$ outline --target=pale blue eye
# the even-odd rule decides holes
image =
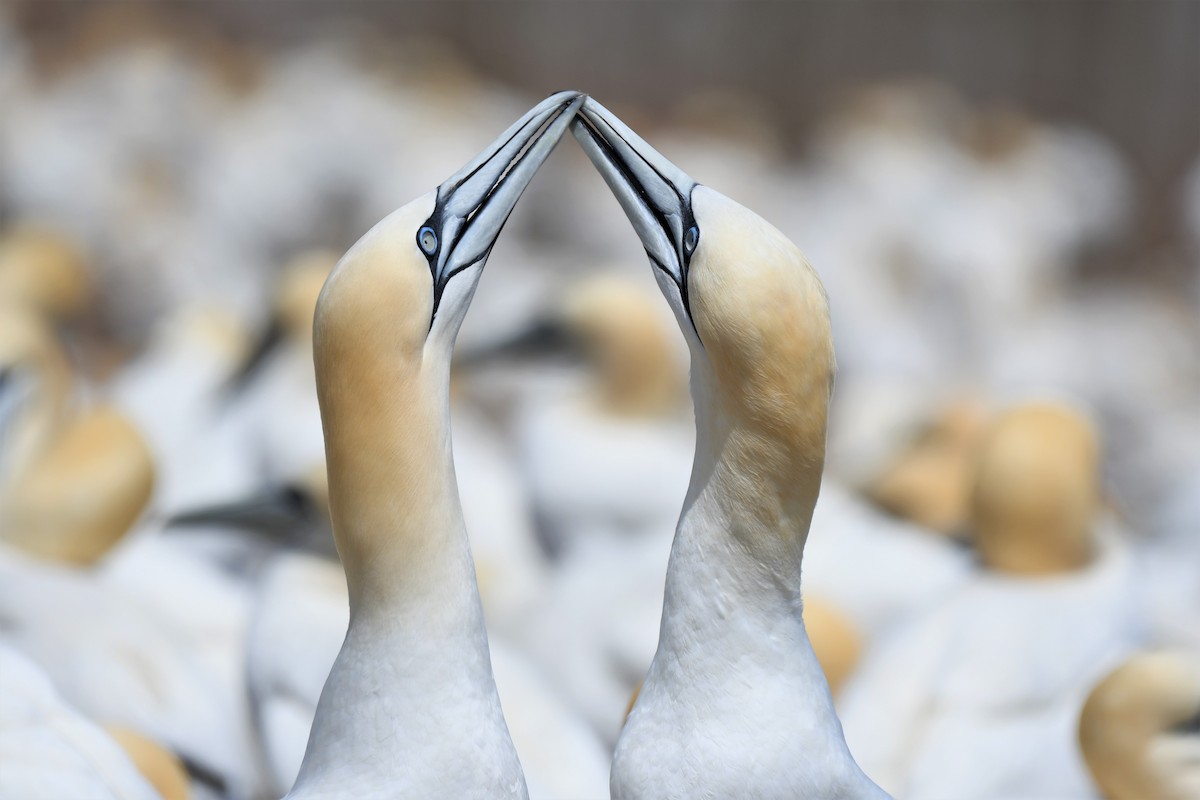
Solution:
[[[436,252],[438,245],[438,239],[435,231],[430,227],[427,226],[420,229],[417,236],[418,243],[423,252],[427,255],[432,255]]]
[[[698,243],[699,232],[697,226],[693,226],[687,230],[684,237],[684,246],[687,253],[690,254],[694,251]]]

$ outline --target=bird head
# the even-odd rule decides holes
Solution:
[[[823,461],[826,411],[835,368],[827,299],[820,281],[795,245],[756,213],[696,181],[663,156],[604,107],[589,99],[572,125],[574,135],[618,199],[643,244],[661,288],[675,314],[693,353],[693,382],[707,382],[707,391],[694,392],[697,404],[712,402],[744,433],[775,444],[760,449],[767,469],[773,457],[781,457],[780,469],[790,468],[798,457],[810,459],[818,468]]]
[[[1150,798],[1173,800],[1194,797],[1200,788],[1200,663],[1194,655],[1181,652],[1159,651],[1138,653],[1114,670],[1092,690],[1080,714],[1079,741],[1084,758],[1103,794],[1115,800]]]
[[[76,245],[65,233],[44,225],[25,223],[6,232],[0,240],[0,305],[29,308],[53,323],[77,317],[86,309],[93,291],[85,258]]]
[[[388,215],[353,245],[332,270],[318,298],[313,329],[314,359],[329,470],[330,507],[339,554],[360,587],[367,572],[385,577],[388,569],[377,556],[400,551],[381,541],[376,532],[396,529],[392,506],[372,501],[380,496],[435,498],[455,490],[453,479],[429,469],[429,452],[448,449],[449,370],[453,344],[489,254],[518,198],[564,132],[584,99],[577,92],[561,92],[538,104],[439,187]],[[443,529],[455,522],[431,516],[455,504],[431,502],[408,512],[407,529]],[[433,536],[412,546],[434,548]],[[423,563],[411,549],[406,556],[413,565]]]
[[[356,350],[361,341],[379,342],[390,355],[418,362],[436,351],[448,363],[450,350],[491,249],[522,192],[563,133],[583,99],[577,92],[560,92],[534,107],[483,151],[433,191],[396,210],[366,233],[340,260],[326,282],[317,305],[315,332],[318,366],[325,357],[338,358]]]
[[[1099,445],[1094,427],[1083,413],[1066,405],[1051,403],[1031,403],[1010,409],[995,420],[980,447],[975,475],[972,503],[975,542],[983,562],[993,569],[1015,574],[1048,574],[1081,568],[1092,559],[1096,547],[1094,526],[1099,494]]]

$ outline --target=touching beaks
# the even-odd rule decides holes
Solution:
[[[518,200],[533,176],[563,135],[585,98],[579,92],[565,91],[552,95],[530,110],[479,154],[439,187],[433,215],[416,231],[417,245],[429,260],[435,291],[434,312],[435,316],[445,286],[453,276],[485,260]]]
[[[642,242],[653,265],[670,279],[678,291],[683,308],[690,318],[687,283],[688,264],[699,242],[700,232],[692,211],[691,198],[696,182],[647,143],[607,109],[589,98],[571,125],[573,133],[620,203]]]

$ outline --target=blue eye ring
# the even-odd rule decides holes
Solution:
[[[428,256],[432,256],[438,250],[438,238],[436,232],[430,226],[424,226],[417,232],[417,243],[420,249]]]
[[[692,225],[685,233],[683,242],[686,253],[690,255],[695,249],[698,244],[699,234],[698,227]]]

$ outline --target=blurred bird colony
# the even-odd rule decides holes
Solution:
[[[992,20],[1054,35],[1080,21],[1080,4],[981,3],[975,12],[927,3],[773,4],[498,4],[466,5],[0,2],[0,698],[0,790],[19,765],[52,764],[86,782],[87,764],[103,759],[134,796],[258,798],[283,794],[295,780],[321,687],[347,627],[346,586],[329,530],[323,442],[312,367],[312,310],[339,255],[381,217],[442,181],[545,92],[566,86],[598,95],[692,175],[758,212],[803,249],[829,291],[838,364],[825,477],[805,557],[805,617],[855,756],[868,774],[899,798],[1170,797],[1165,786],[1200,786],[1184,766],[1148,767],[1143,750],[1112,755],[1104,692],[1127,680],[1140,692],[1191,692],[1200,711],[1200,656],[1200,40],[1199,5],[1096,3],[1093,48],[1063,39],[1064,60],[1089,58],[1106,34],[1134,19],[1173,67],[1141,100],[1184,97],[1168,132],[1107,129],[1110,112],[1062,114],[1035,75],[1013,85],[990,38],[969,54],[945,45],[923,71],[902,69],[926,40],[973,42]],[[460,334],[452,385],[454,456],[503,706],[535,797],[607,797],[610,751],[656,646],[667,556],[688,481],[695,439],[684,343],[620,208],[573,143],[553,155],[510,219]],[[742,8],[795,33],[814,20],[831,26],[807,56],[829,85],[791,100],[769,69],[783,57],[769,32],[757,65]],[[867,17],[903,14],[915,20],[898,28],[894,62],[876,52],[839,78],[838,34],[867,48],[880,35]],[[710,44],[723,29],[740,45],[725,81],[686,78]],[[525,25],[539,44],[514,54],[485,39]],[[648,16],[634,57],[609,34]],[[596,22],[594,42],[558,34],[574,15]],[[654,42],[668,55],[691,52],[656,72],[643,67]],[[56,741],[38,719],[76,726]],[[956,84],[953,59],[980,61]]]

